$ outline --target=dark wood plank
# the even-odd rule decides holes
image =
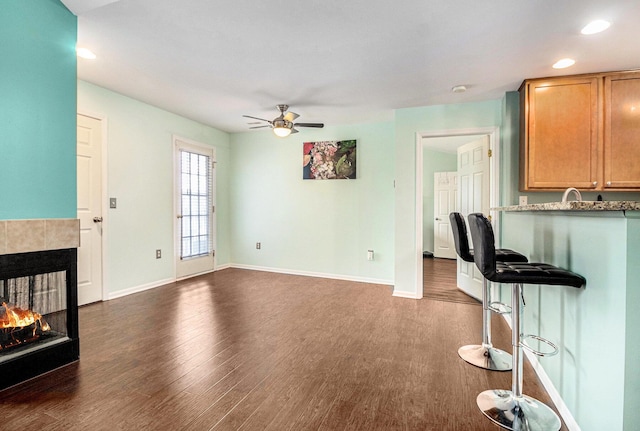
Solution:
[[[453,259],[433,258],[423,258],[423,293],[425,298],[434,300],[452,302],[458,302],[481,306],[481,302],[466,294],[457,287],[456,272],[457,261]]]
[[[466,364],[456,355],[459,346],[479,341],[481,325],[481,307],[466,303],[393,298],[387,286],[233,269],[224,270],[126,297],[80,308],[81,361],[0,392],[0,415],[3,419],[3,429],[91,430],[344,430],[497,430],[474,405],[477,393],[490,388],[510,389],[510,373],[492,373]],[[527,363],[525,367],[525,393],[552,404]],[[493,319],[493,340],[498,347],[509,349],[510,330],[501,318]]]

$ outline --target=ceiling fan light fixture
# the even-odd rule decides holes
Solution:
[[[287,121],[283,119],[276,119],[273,123],[273,131],[276,136],[281,137],[286,137],[290,135],[292,130],[292,123]]]

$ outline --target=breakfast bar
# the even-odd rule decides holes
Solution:
[[[586,287],[581,289],[543,289],[533,285],[525,294],[525,327],[532,333],[536,333],[557,343],[560,349],[559,358],[543,359],[538,360],[569,411],[598,429],[623,429],[623,424],[638,423],[640,399],[640,370],[637,366],[637,359],[640,354],[640,244],[640,202],[628,201],[568,201],[493,208],[499,215],[501,223],[501,246],[516,250],[527,256],[530,262],[547,262],[580,274],[587,279]],[[509,286],[500,286],[501,302],[507,302],[511,296]]]

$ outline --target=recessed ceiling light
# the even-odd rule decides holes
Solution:
[[[575,64],[575,60],[568,58],[563,58],[565,59],[558,60],[552,67],[556,69],[561,69],[569,67]]]
[[[467,88],[466,87],[465,85],[459,85],[452,87],[451,91],[455,93],[460,93],[465,92]]]
[[[95,54],[90,50],[86,48],[76,48],[76,50],[77,56],[85,59],[89,59],[92,60],[97,58]]]
[[[582,34],[589,35],[601,32],[609,28],[610,24],[608,21],[600,20],[595,20],[586,25],[581,31]]]

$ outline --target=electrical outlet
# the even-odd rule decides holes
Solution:
[[[156,259],[160,259],[161,257],[161,249],[157,249],[156,252]]]
[[[528,199],[526,195],[522,195],[524,196],[519,196],[519,205],[527,205]]]
[[[374,259],[374,251],[372,250],[368,250],[367,255],[367,260],[369,261],[373,261]]]
[[[260,242],[256,242],[256,249],[260,250],[261,248],[261,244]]]

